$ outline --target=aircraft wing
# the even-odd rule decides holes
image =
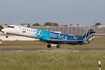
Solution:
[[[61,42],[79,42],[84,40],[63,40],[53,39],[49,39],[49,41],[58,42],[56,41]]]

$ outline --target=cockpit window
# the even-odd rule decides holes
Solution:
[[[9,28],[14,28],[14,26],[6,26]]]

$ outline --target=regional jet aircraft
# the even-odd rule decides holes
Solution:
[[[8,38],[8,34],[12,34],[24,36],[37,38],[41,40],[39,41],[44,41],[48,43],[47,47],[50,48],[51,48],[51,47],[50,43],[57,44],[57,46],[55,47],[60,48],[61,47],[60,44],[65,44],[76,45],[80,45],[87,44],[90,42],[88,41],[90,37],[91,37],[93,33],[94,33],[96,32],[91,29],[88,29],[86,33],[82,36],[77,35],[76,37],[72,35],[69,35],[58,33],[48,31],[37,29],[29,28],[21,26],[14,25],[10,25],[8,26],[7,27],[7,28],[2,29],[2,32],[5,33],[7,38]]]

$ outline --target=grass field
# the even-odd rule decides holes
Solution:
[[[95,37],[94,40],[90,41],[93,43],[105,43],[105,37]]]
[[[23,51],[19,51],[5,52],[0,52],[0,70],[98,70],[98,62],[100,59],[102,66],[102,70],[104,70],[105,68],[105,51],[78,51],[62,50],[55,50],[51,51],[45,50],[41,50],[39,51],[27,52]]]
[[[98,70],[98,62],[100,59],[102,66],[102,70],[104,70],[105,68],[105,51],[92,51],[94,50],[89,51],[85,51],[69,50],[62,50],[59,49],[55,50],[47,50],[31,51],[27,52],[23,51],[8,51],[0,52],[0,70]],[[0,43],[0,48],[48,48],[46,47],[47,43],[42,42],[28,41],[3,41],[1,45]],[[105,45],[62,45],[61,49],[62,48],[105,48]],[[90,42],[97,43],[105,43],[104,41],[105,39],[104,37],[102,38],[96,38],[92,41]],[[53,47],[51,48],[55,48],[57,47]]]

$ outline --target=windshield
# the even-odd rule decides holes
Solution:
[[[14,26],[6,26],[9,28],[14,28]]]

